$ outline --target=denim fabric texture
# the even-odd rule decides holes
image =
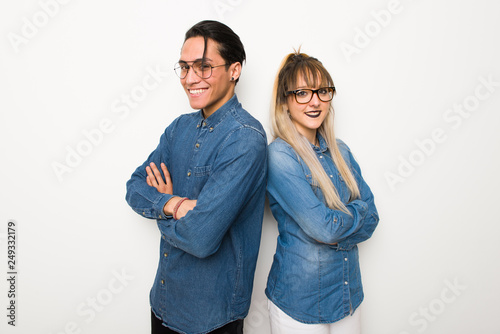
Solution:
[[[154,313],[168,327],[182,333],[206,333],[247,315],[250,304],[254,274],[260,241],[265,199],[266,169],[266,134],[260,123],[244,110],[235,95],[230,100],[205,120],[201,111],[180,116],[169,125],[160,139],[159,145],[142,165],[137,168],[127,183],[126,201],[140,216],[156,219],[161,235],[158,269],[150,295],[151,306]],[[161,162],[166,163],[173,183],[174,195],[163,194],[146,184],[146,166],[152,161],[159,167]],[[196,207],[184,217],[178,220],[164,214],[163,207],[173,195],[197,200]]]
[[[352,313],[361,303],[364,297],[360,271],[357,244],[370,238],[378,223],[379,219],[372,192],[362,177],[360,169],[346,144],[339,140],[337,142],[342,155],[353,173],[361,193],[361,198],[349,202],[350,192],[332,160],[330,152],[324,139],[318,134],[320,147],[312,146],[321,164],[330,177],[350,215],[338,210],[331,209],[326,205],[321,189],[312,182],[310,170],[289,144],[278,138],[268,146],[268,177],[267,192],[272,213],[278,223],[279,234],[276,251],[266,287],[266,295],[274,304],[291,317],[301,322],[314,324],[335,322]]]

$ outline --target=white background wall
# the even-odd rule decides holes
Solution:
[[[125,181],[155,147],[164,128],[179,114],[191,111],[173,68],[186,30],[201,19],[217,19],[229,25],[241,38],[249,56],[236,92],[243,104],[269,131],[268,110],[273,78],[281,59],[295,47],[320,59],[331,72],[338,90],[335,102],[338,136],[349,143],[376,198],[381,220],[373,238],[359,246],[366,299],[362,306],[362,322],[365,334],[466,333],[499,334],[500,289],[498,193],[500,102],[499,2],[492,0],[461,1],[397,0],[355,1],[330,1],[194,0],[189,2],[149,0],[98,1],[94,0],[2,0],[0,7],[0,145],[1,149],[0,180],[0,333],[149,333],[148,295],[156,268],[159,234],[155,222],[138,217],[125,203]],[[275,247],[276,224],[267,207],[252,306],[245,325],[246,333],[269,334],[264,288]],[[17,247],[16,328],[8,325],[7,239],[9,219],[17,223]]]

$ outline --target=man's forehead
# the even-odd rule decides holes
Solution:
[[[181,50],[180,61],[189,62],[193,62],[199,60],[211,61],[220,56],[217,49],[217,44],[213,41],[211,39],[207,39],[207,46],[205,51],[205,44],[204,38],[200,36],[196,37],[193,37],[186,40]],[[204,53],[205,52],[205,58],[203,57]]]

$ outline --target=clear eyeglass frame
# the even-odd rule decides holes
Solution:
[[[228,65],[228,64],[215,65],[215,66],[201,60],[196,60],[190,65],[186,62],[177,62],[174,66],[174,70],[176,74],[180,79],[184,79],[187,75],[190,69],[192,68],[197,76],[203,79],[207,79],[211,77],[213,72],[213,68],[215,68]]]

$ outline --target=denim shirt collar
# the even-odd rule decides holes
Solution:
[[[202,126],[206,126],[212,131],[219,125],[229,112],[235,107],[240,104],[237,97],[235,93],[229,100],[211,115],[205,119],[203,114],[203,110],[201,108],[198,112],[199,119],[198,123],[198,127]]]
[[[319,147],[312,144],[311,145],[315,152],[319,152],[323,153],[327,151],[329,149],[325,140],[321,135],[322,134],[317,133],[318,143],[319,141]]]

